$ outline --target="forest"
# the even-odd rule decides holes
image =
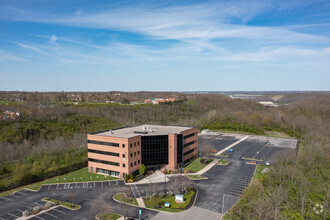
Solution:
[[[319,203],[324,205],[324,216],[328,216],[330,194],[329,185],[330,155],[329,151],[330,123],[330,94],[325,92],[305,96],[301,94],[295,100],[290,95],[290,103],[274,108],[267,108],[251,100],[232,99],[223,95],[211,94],[193,94],[171,93],[158,94],[146,93],[128,93],[125,99],[135,101],[159,96],[178,97],[178,101],[171,103],[128,105],[109,103],[86,102],[82,100],[80,104],[74,104],[67,102],[68,93],[58,93],[52,96],[40,93],[24,93],[24,101],[19,92],[7,93],[1,93],[0,112],[8,110],[21,113],[17,119],[0,121],[0,191],[6,190],[64,173],[86,166],[87,162],[86,147],[86,134],[101,130],[106,130],[121,126],[132,126],[141,124],[184,125],[192,125],[201,129],[220,130],[262,135],[273,134],[279,134],[299,139],[301,143],[298,155],[282,155],[280,162],[271,167],[270,172],[253,182],[244,192],[242,199],[226,215],[226,219],[315,219],[314,205]],[[93,93],[80,93],[80,97],[92,97]],[[100,98],[94,94],[93,101]],[[109,99],[116,94],[109,93]],[[107,96],[106,92],[100,95]]]

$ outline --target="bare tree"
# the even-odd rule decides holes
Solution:
[[[112,210],[111,206],[102,199],[100,198],[97,199],[92,201],[91,202],[90,208],[89,212],[90,214],[90,219],[95,219],[95,216],[101,213],[105,213],[113,211]]]

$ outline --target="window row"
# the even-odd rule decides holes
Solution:
[[[185,139],[195,136],[195,133],[190,133],[192,134],[189,134],[183,137],[183,139]]]
[[[99,163],[111,165],[116,166],[120,166],[120,164],[116,162],[107,161],[101,160],[90,158],[88,158],[88,161]]]
[[[114,176],[120,176],[120,173],[115,171],[108,170],[99,168],[95,169],[97,170],[97,173],[101,173]]]
[[[134,142],[134,147],[139,146],[140,145],[140,141],[136,142]],[[131,143],[130,145],[131,149],[133,147],[133,143]]]
[[[138,160],[138,163],[135,162],[137,161],[134,162],[134,166],[137,164],[140,164],[140,160]],[[133,163],[131,163],[131,167],[133,167]]]
[[[138,152],[134,152],[134,156],[139,155],[140,155],[140,151],[136,151]],[[130,157],[133,157],[133,153],[130,153]]]
[[[196,141],[192,141],[183,145],[183,148],[185,148],[194,144],[195,142]]]
[[[194,148],[184,153],[183,156],[185,156],[193,152],[195,149]]]
[[[100,141],[88,140],[88,143],[93,144],[101,145],[110,146],[119,147],[119,144],[118,143],[104,142]],[[124,146],[123,147],[124,149]]]
[[[118,157],[119,157],[119,153],[117,153],[102,151],[98,150],[88,149],[88,152],[93,153],[107,155]],[[124,158],[124,153],[123,156]]]

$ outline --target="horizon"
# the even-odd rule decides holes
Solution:
[[[174,1],[103,1],[93,2],[76,0],[68,1],[54,1],[46,0],[41,3],[36,0],[27,1],[21,0],[13,1],[3,0],[0,9],[0,90],[13,91],[21,90],[32,91],[125,91],[129,92],[144,91],[301,91],[330,91],[330,5],[325,1],[291,0],[280,2],[273,0],[265,1],[219,0],[178,2]]]

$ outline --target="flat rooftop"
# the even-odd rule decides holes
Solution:
[[[127,127],[111,130],[104,131],[95,133],[92,133],[92,135],[104,136],[113,137],[125,138],[129,138],[137,136],[148,136],[161,135],[165,135],[177,133],[178,134],[184,131],[194,128],[195,127],[181,126],[172,126],[152,125],[142,125],[138,126],[132,127]]]

